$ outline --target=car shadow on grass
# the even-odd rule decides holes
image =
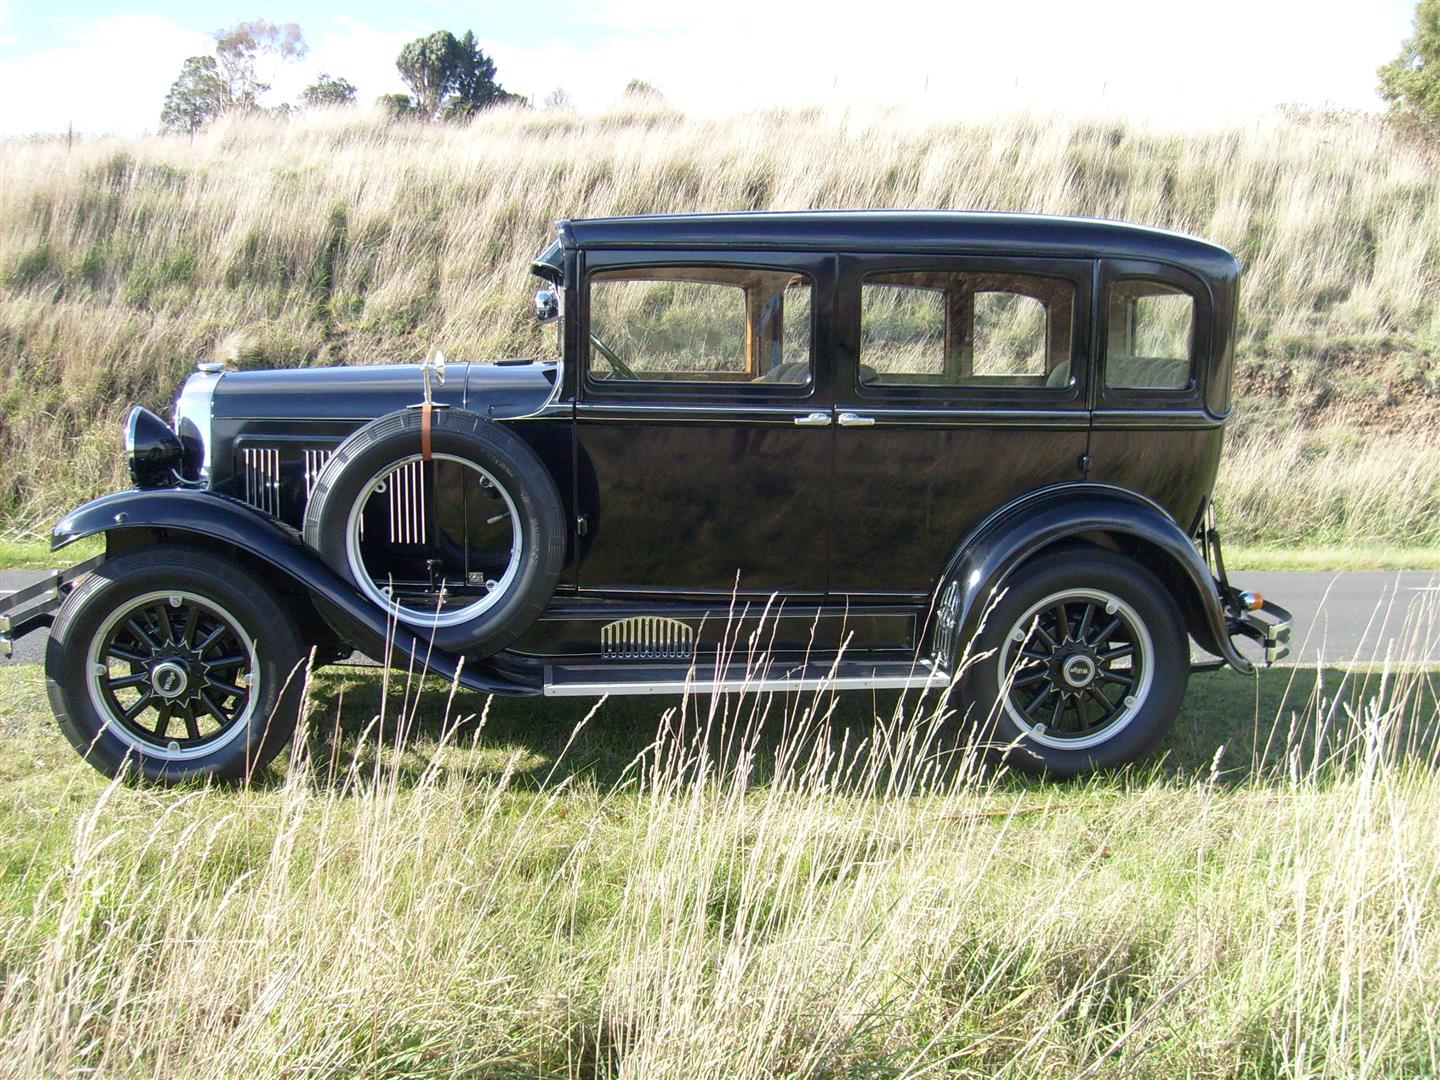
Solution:
[[[327,787],[384,778],[403,784],[465,778],[538,790],[579,783],[604,791],[657,778],[734,776],[743,769],[746,784],[794,783],[803,774],[843,794],[932,790],[971,778],[1007,791],[1040,783],[984,764],[977,727],[961,718],[949,695],[881,693],[649,696],[606,699],[491,698],[393,672],[387,680],[373,670],[338,668],[316,674],[310,697],[310,709],[291,764]],[[1370,751],[1432,767],[1435,762],[1440,673],[1415,670],[1383,672],[1330,668],[1275,668],[1251,678],[1227,670],[1193,676],[1181,715],[1154,760],[1101,775],[1086,783],[1120,789],[1155,784],[1288,782],[1298,777],[1324,777]]]

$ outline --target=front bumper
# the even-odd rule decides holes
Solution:
[[[1264,659],[1267,666],[1289,656],[1292,617],[1289,611],[1267,600],[1256,610],[1244,611],[1229,618],[1229,626],[1232,636],[1244,636],[1258,643],[1264,649]]]
[[[0,658],[9,658],[13,652],[13,643],[30,632],[50,625],[65,596],[76,581],[102,563],[105,557],[101,555],[64,570],[53,571],[41,580],[0,599]]]

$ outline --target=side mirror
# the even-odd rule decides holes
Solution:
[[[560,300],[558,292],[553,288],[542,288],[535,293],[534,300],[536,315],[539,322],[546,323],[556,320],[560,315]]]

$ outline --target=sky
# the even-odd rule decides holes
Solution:
[[[0,135],[66,131],[131,134],[155,130],[166,91],[186,57],[211,51],[214,32],[245,18],[299,23],[310,49],[304,59],[275,70],[269,103],[291,100],[322,71],[355,83],[362,101],[404,90],[393,63],[403,43],[437,29],[474,30],[505,88],[539,101],[558,86],[580,110],[599,110],[616,100],[629,79],[645,79],[685,111],[706,114],[780,105],[911,105],[921,110],[972,115],[1019,109],[1111,113],[1184,122],[1230,119],[1288,104],[1378,111],[1375,69],[1397,54],[1412,25],[1415,0],[1004,0],[936,2],[731,0],[714,4],[685,0],[549,0],[544,3],[335,0],[0,0]]]

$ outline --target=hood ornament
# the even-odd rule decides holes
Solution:
[[[422,404],[433,408],[432,375],[437,385],[442,386],[446,383],[446,362],[442,351],[437,347],[426,359],[421,365],[422,373],[424,399]]]

